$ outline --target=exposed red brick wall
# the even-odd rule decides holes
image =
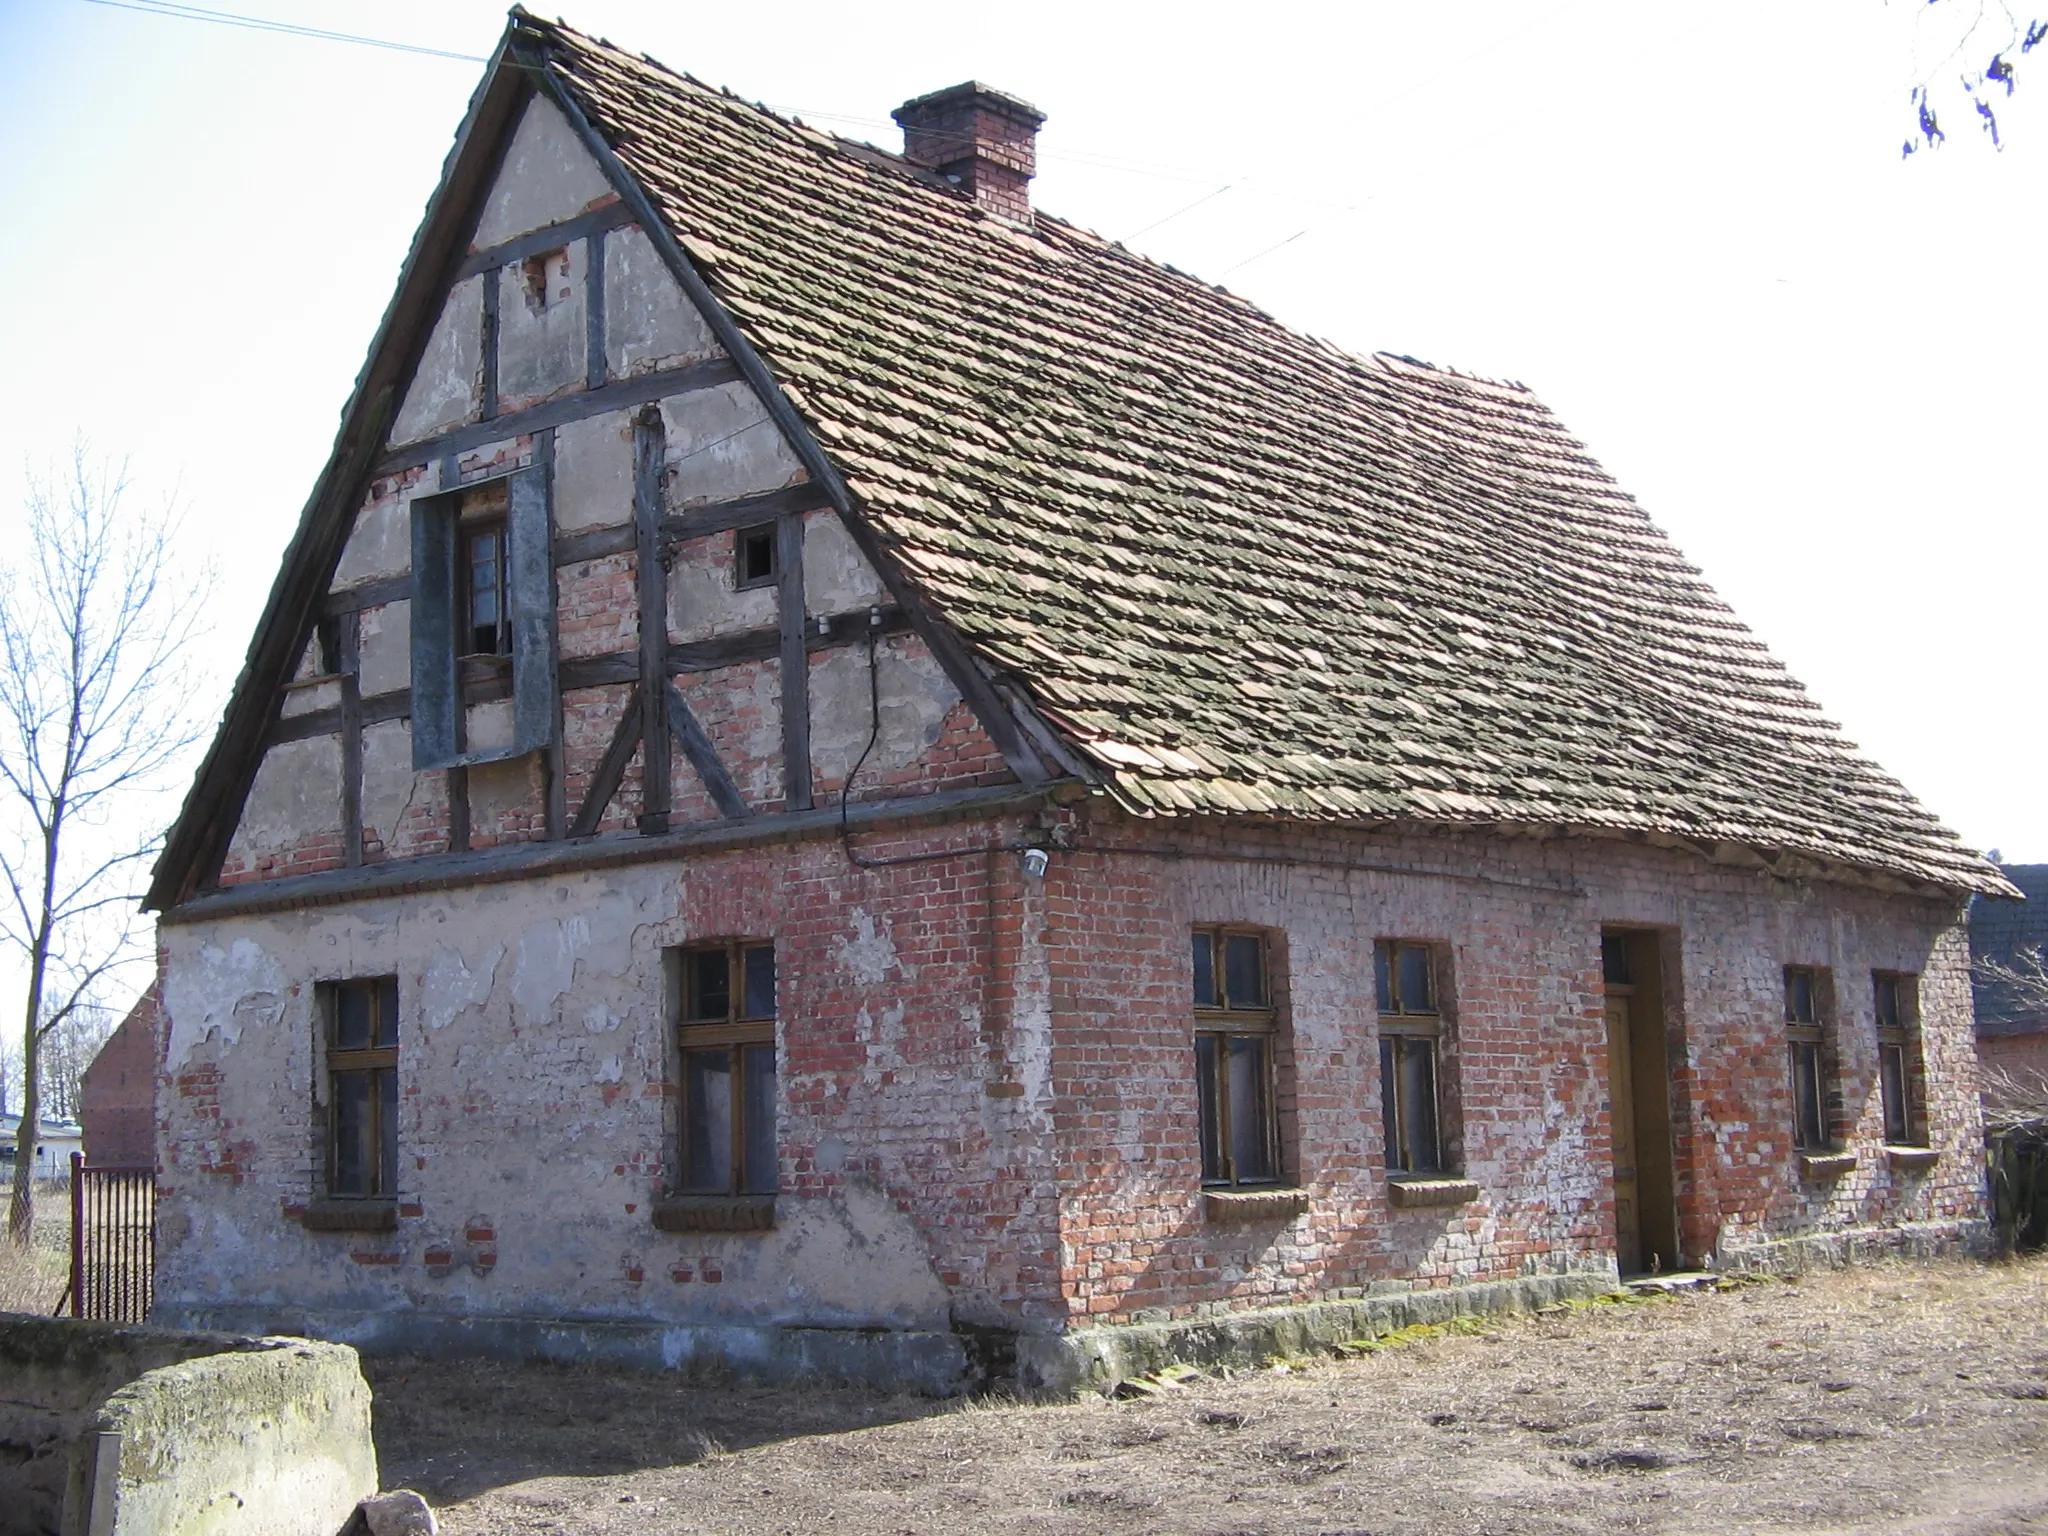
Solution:
[[[2024,1080],[2039,1076],[2048,1081],[2048,1027],[2037,1031],[1978,1035],[1976,1042],[1978,1059],[1985,1070],[2007,1073]]]
[[[152,984],[104,1044],[83,1074],[80,1112],[86,1157],[89,1163],[113,1166],[142,1166],[154,1164],[157,1063],[156,1036],[160,1003],[159,988]]]

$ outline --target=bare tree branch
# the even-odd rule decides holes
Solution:
[[[147,956],[134,930],[140,871],[161,841],[148,805],[199,738],[201,718],[182,662],[202,623],[210,580],[181,570],[175,513],[137,514],[123,503],[129,491],[125,467],[95,462],[80,446],[62,474],[28,478],[20,554],[0,569],[0,862],[8,899],[0,904],[0,940],[25,956],[29,978],[21,1018],[23,1104],[8,1226],[15,1241],[28,1241],[34,1217],[32,1172],[42,1104],[44,1050],[63,1073],[83,1070],[78,1056],[108,1012],[102,990]],[[61,1111],[75,1105],[74,1078],[66,1076],[52,1100]]]

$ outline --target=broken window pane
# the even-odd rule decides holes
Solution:
[[[1400,1040],[1400,1092],[1402,1117],[1404,1166],[1407,1172],[1438,1172],[1441,1163],[1438,1146],[1433,1042],[1419,1037]]]

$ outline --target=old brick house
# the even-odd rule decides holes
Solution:
[[[494,1348],[958,1384],[977,1361],[1012,1358],[1027,1385],[1100,1378],[1234,1316],[1328,1317],[1356,1299],[1419,1291],[1510,1303],[1702,1258],[1755,1261],[1799,1244],[1967,1239],[1981,1217],[1964,904],[2005,883],[1846,741],[1644,516],[1525,390],[1297,337],[1241,301],[1029,208],[1036,111],[972,83],[904,106],[905,157],[820,134],[569,30],[516,14],[453,151],[155,885],[165,961],[160,1312],[173,1322],[306,1330],[372,1345]]]

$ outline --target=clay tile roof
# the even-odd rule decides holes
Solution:
[[[1358,357],[1288,330],[1247,302],[1041,213],[1030,232],[1003,223],[895,157],[832,138],[574,31],[525,19],[574,96],[796,402],[869,518],[932,605],[991,667],[1017,680],[1130,810],[1557,825],[1678,837],[1860,867],[1945,887],[2005,891],[2001,878],[1849,741],[1635,504],[1528,390],[1390,356]]]

